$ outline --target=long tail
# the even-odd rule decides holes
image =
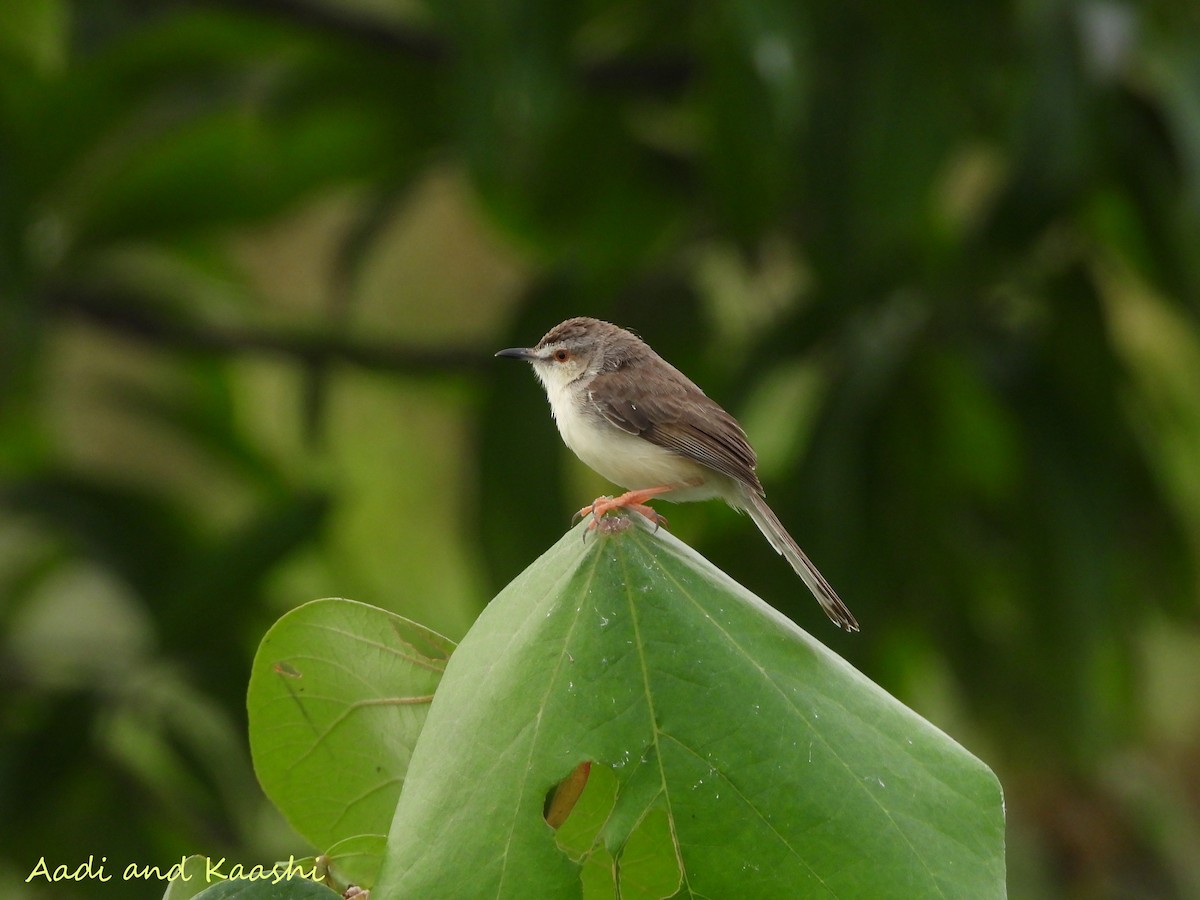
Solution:
[[[789,534],[762,497],[747,488],[743,493],[744,507],[760,530],[777,552],[785,558],[809,588],[827,615],[836,624],[850,633],[860,630],[856,619],[834,590]]]

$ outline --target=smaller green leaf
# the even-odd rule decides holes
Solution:
[[[584,860],[580,874],[583,900],[611,900],[614,896],[614,859],[607,849],[601,846]]]
[[[596,852],[597,836],[610,815],[616,798],[618,782],[612,769],[606,765],[593,765],[584,791],[568,819],[556,833],[557,844],[577,863]]]
[[[360,835],[340,841],[322,854],[321,861],[324,865],[327,875],[326,879],[341,891],[351,886],[369,887],[375,884],[386,847],[386,835]]]
[[[254,879],[248,877],[230,880],[213,886],[196,895],[197,900],[330,900],[339,896],[329,888],[319,883],[303,878],[292,878],[275,882],[272,878]]]
[[[675,853],[670,820],[666,810],[660,806],[648,811],[626,841],[619,859],[619,896],[625,900],[656,900],[674,895],[680,886],[682,875]]]
[[[580,864],[584,898],[608,898],[618,895],[625,899],[671,897],[680,886],[681,874],[674,852],[668,820],[664,810],[650,806],[658,796],[633,790],[634,799],[630,803],[628,788],[639,781],[633,778],[621,787],[612,766],[594,764],[585,789],[570,816],[556,834],[558,845],[574,861]],[[621,822],[631,808],[639,809],[639,815],[622,827]],[[609,840],[612,833],[621,830],[629,836],[623,840]],[[619,855],[619,862],[614,866],[614,854]],[[644,784],[650,784],[649,779],[639,779]]]
[[[169,882],[167,889],[162,900],[192,900],[212,885],[224,879],[222,875],[209,880],[209,859],[201,855],[193,855],[184,860],[180,875]]]
[[[384,834],[388,830],[416,739],[424,724],[426,712],[454,644],[450,640],[390,612],[347,600],[329,599],[311,602],[285,615],[265,636],[254,659],[248,695],[250,742],[255,769],[263,789],[297,831],[317,847],[336,847],[336,841],[356,835]]]

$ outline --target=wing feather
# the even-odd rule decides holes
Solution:
[[[755,472],[756,456],[738,422],[684,375],[656,355],[656,382],[652,390],[630,372],[633,367],[623,365],[597,374],[589,386],[589,396],[598,413],[615,426],[742,482],[761,496],[763,490]]]

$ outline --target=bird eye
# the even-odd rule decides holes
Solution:
[[[559,362],[564,362],[569,359],[571,354],[568,350],[559,348],[561,349],[556,350],[553,355],[555,360]]]

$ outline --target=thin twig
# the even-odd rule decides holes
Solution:
[[[480,372],[491,356],[490,352],[475,348],[437,348],[355,340],[338,335],[240,326],[226,326],[184,320],[153,309],[144,299],[69,286],[57,288],[47,295],[45,307],[53,314],[73,316],[106,329],[149,344],[179,350],[225,356],[248,354],[278,355],[300,363],[341,363],[365,369],[412,375],[473,374]]]

